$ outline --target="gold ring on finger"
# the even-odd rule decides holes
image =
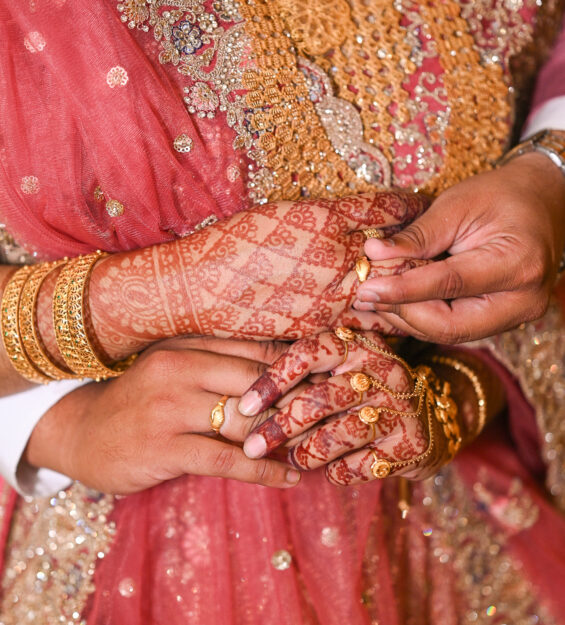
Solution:
[[[373,425],[379,420],[380,414],[380,409],[376,408],[372,406],[365,406],[361,408],[358,414],[358,418],[364,423],[369,425]]]
[[[346,362],[348,356],[349,350],[349,342],[354,341],[355,337],[354,331],[346,327],[341,326],[334,329],[334,333],[337,338],[343,342],[344,346],[344,355],[342,360],[340,366]]]
[[[392,467],[391,463],[385,459],[379,458],[376,452],[373,449],[371,453],[372,453],[374,460],[371,466],[371,472],[374,477],[378,479],[384,479],[390,474]]]
[[[382,231],[376,228],[366,228],[368,229],[363,229],[363,233],[367,240],[368,239],[372,238],[379,239],[383,239],[384,235]]]
[[[359,393],[363,393],[369,390],[372,386],[372,378],[369,376],[361,372],[352,373],[349,381],[351,387],[354,391]]]
[[[366,257],[362,257],[357,260],[355,267],[359,282],[361,283],[367,280],[371,267],[370,263]]]
[[[217,403],[212,410],[210,414],[210,424],[212,429],[215,433],[219,433],[221,428],[225,421],[224,407],[230,396],[224,395]]]

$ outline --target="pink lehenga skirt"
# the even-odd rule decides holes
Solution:
[[[546,432],[541,442],[535,414],[510,374],[498,365],[507,384],[510,410],[434,478],[411,486],[409,516],[402,518],[399,508],[399,479],[342,488],[328,484],[321,471],[305,474],[298,488],[284,491],[212,478],[188,476],[124,499],[100,495],[78,484],[48,500],[25,500],[3,488],[2,501],[4,555],[0,622],[4,625],[78,623],[98,624],[299,625],[400,625],[481,623],[522,625],[565,623],[565,519],[558,507],[563,498],[558,473],[553,475],[553,498],[544,490],[543,479],[547,474],[539,449],[551,460],[560,459],[556,435]]]

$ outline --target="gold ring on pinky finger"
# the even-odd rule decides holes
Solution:
[[[371,453],[372,453],[374,460],[371,466],[371,471],[374,477],[378,479],[384,479],[390,474],[392,467],[391,463],[385,459],[379,458],[376,452],[373,449]]]
[[[230,396],[224,395],[213,408],[210,414],[210,424],[212,429],[215,433],[219,433],[221,428],[225,421],[224,407],[229,397]]]
[[[382,231],[378,229],[374,228],[368,228],[363,230],[363,232],[364,236],[368,239],[372,238],[379,239],[383,239],[384,235]]]

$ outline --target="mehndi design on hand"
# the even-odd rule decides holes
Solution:
[[[411,368],[395,354],[379,335],[356,333],[340,328],[334,333],[326,333],[295,343],[284,356],[271,366],[243,398],[239,408],[245,408],[251,397],[259,408],[265,409],[264,398],[253,392],[269,383],[279,396],[312,373],[334,368],[335,375],[324,381],[312,384],[256,429],[247,439],[244,448],[251,456],[256,449],[263,455],[283,443],[290,445],[289,460],[298,468],[310,470],[325,465],[328,478],[337,484],[349,484],[397,474],[418,478],[428,476],[454,455],[461,444],[456,407],[449,396],[449,385],[440,381],[428,367]],[[349,358],[343,362],[346,345]]]
[[[114,256],[98,264],[92,277],[90,290],[93,325],[104,350],[115,359],[158,339],[175,335],[196,334],[258,339],[296,339],[322,331],[335,324],[345,309],[347,322],[356,325],[376,324],[378,319],[349,309],[358,284],[353,268],[362,251],[364,240],[363,227],[379,227],[388,231],[412,220],[427,208],[429,201],[425,196],[395,191],[339,199],[276,203],[252,208],[179,241]]]

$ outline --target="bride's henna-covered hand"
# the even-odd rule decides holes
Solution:
[[[428,201],[424,196],[394,191],[327,201],[282,202],[252,208],[176,242],[107,257],[95,266],[90,284],[90,307],[93,327],[101,347],[110,358],[119,358],[159,339],[179,335],[194,334],[261,339],[277,338],[296,339],[329,328],[351,303],[358,283],[352,268],[363,251],[364,235],[358,230],[370,226],[392,229],[417,217],[427,207]],[[344,320],[350,325],[381,328],[377,316],[351,311]],[[49,327],[40,329],[50,346]],[[45,304],[50,305],[49,292]]]
[[[349,355],[342,365],[345,350],[344,345],[332,332],[296,342],[261,376],[241,399],[239,411],[252,416],[265,409],[312,373],[333,370],[333,377],[308,387],[254,430],[245,441],[244,449],[250,457],[261,457],[283,443],[291,447],[288,459],[301,469],[313,469],[326,465],[326,474],[333,483],[346,485],[374,479],[371,468],[376,456],[392,462],[409,460],[428,450],[429,430],[426,416],[414,417],[399,416],[392,411],[415,412],[417,399],[397,397],[413,391],[413,381],[403,366],[393,358],[366,350],[357,343],[349,343]],[[434,441],[430,455],[424,460],[394,472],[412,479],[422,479],[431,475],[449,459],[447,440],[438,424],[434,423]],[[464,440],[470,438],[476,416],[474,391],[458,376],[453,395],[459,406],[459,419]],[[360,398],[359,393],[352,390],[348,371],[364,371],[393,391],[396,397],[387,391],[373,387]],[[365,406],[384,408],[373,428],[359,420],[359,410]],[[384,350],[391,352],[386,343],[375,333],[363,333]],[[500,401],[491,407],[498,411]]]

